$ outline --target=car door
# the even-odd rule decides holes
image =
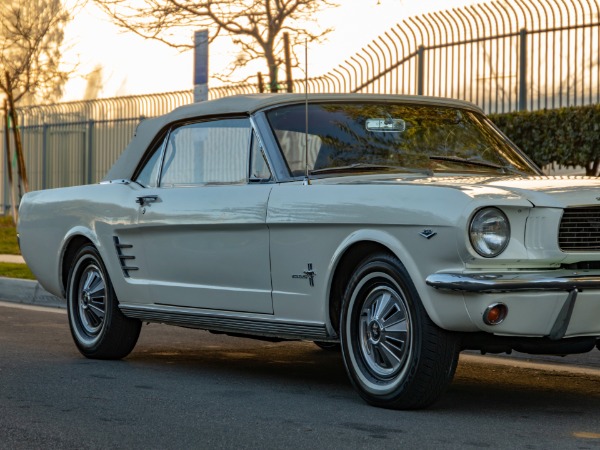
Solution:
[[[271,314],[272,310],[268,230],[266,224],[267,201],[272,187],[268,177],[250,177],[249,167],[253,134],[249,118],[225,118],[180,124],[172,127],[150,157],[138,177],[138,182],[146,187],[138,198],[139,208],[138,229],[144,240],[144,268],[152,302],[158,305]]]

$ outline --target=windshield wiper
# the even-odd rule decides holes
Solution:
[[[408,168],[400,166],[359,163],[355,163],[350,165],[317,169],[310,171],[310,175],[317,174],[327,174],[351,172],[372,171],[379,171],[411,173],[419,173],[428,175],[432,175],[431,171],[427,169],[420,169]]]
[[[430,160],[447,161],[460,163],[465,165],[469,165],[482,167],[486,167],[495,169],[505,171],[505,167],[501,166],[497,164],[485,161],[468,159],[463,158],[455,156],[440,156],[434,155],[429,157]]]

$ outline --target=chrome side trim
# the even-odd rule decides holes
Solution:
[[[317,340],[330,339],[324,324],[301,323],[277,320],[272,318],[262,318],[243,316],[233,316],[233,314],[221,313],[216,311],[196,310],[192,308],[182,308],[166,306],[145,306],[126,304],[120,304],[119,306],[124,315],[146,321],[221,332],[281,338],[286,339]]]
[[[131,181],[126,179],[117,179],[115,180],[108,180],[100,181],[99,184],[123,184],[127,185],[131,183]]]
[[[480,293],[491,293],[517,291],[531,291],[544,290],[567,291],[586,289],[600,289],[600,271],[596,270],[592,271],[550,270],[546,272],[522,273],[439,273],[429,275],[426,279],[426,283],[436,289]]]

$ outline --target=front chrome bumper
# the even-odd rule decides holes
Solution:
[[[517,291],[538,291],[542,290],[569,291],[587,289],[600,289],[600,271],[596,270],[584,271],[562,270],[553,270],[545,272],[531,272],[523,273],[519,272],[501,273],[438,273],[430,275],[426,278],[426,283],[436,289],[480,293],[495,293]]]
[[[600,270],[583,271],[561,270],[551,270],[544,272],[477,273],[438,273],[430,275],[426,279],[427,284],[437,289],[455,291],[476,294],[522,292],[527,291],[564,291],[566,297],[558,314],[555,318],[548,336],[551,340],[558,340],[564,337],[570,324],[578,294],[578,292],[589,289],[600,289]]]

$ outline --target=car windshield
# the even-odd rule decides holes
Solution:
[[[267,112],[268,119],[291,174],[295,177],[304,175],[307,166],[310,174],[317,176],[344,175],[368,172],[421,173],[480,173],[533,175],[539,173],[491,124],[484,115],[469,110],[435,105],[384,103],[366,103],[313,103],[308,105],[308,123],[306,128],[306,112],[304,104],[290,105],[273,109]]]

